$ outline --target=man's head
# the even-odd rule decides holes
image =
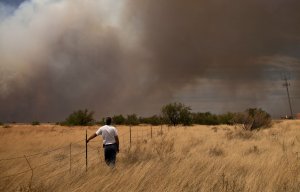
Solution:
[[[105,122],[106,125],[111,125],[112,121],[112,118],[110,117],[106,117]]]

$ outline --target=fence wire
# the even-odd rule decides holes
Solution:
[[[63,173],[69,172],[72,170],[82,168],[80,165],[85,166],[85,156],[81,156],[84,157],[74,161],[74,158],[86,153],[89,151],[97,151],[98,155],[94,155],[92,158],[86,159],[86,161],[95,162],[95,160],[99,160],[103,163],[103,157],[100,152],[100,147],[102,145],[101,141],[89,141],[95,143],[99,143],[100,146],[95,146],[87,145],[87,152],[86,150],[75,153],[71,153],[72,146],[78,146],[79,143],[86,144],[85,138],[80,140],[74,141],[67,145],[59,146],[49,150],[24,156],[20,156],[0,159],[0,161],[10,161],[18,159],[22,159],[26,160],[26,158],[41,158],[50,154],[57,151],[64,149],[70,149],[70,154],[58,159],[52,160],[45,163],[34,166],[30,169],[16,173],[5,176],[0,177],[0,181],[3,180],[21,175],[30,172],[34,173],[33,171],[39,168],[59,162],[62,162],[63,160],[70,159],[70,163],[69,168],[49,176],[50,171],[46,172],[42,177],[39,177],[40,180],[48,180],[54,177]],[[126,132],[118,136],[123,140],[119,142],[122,143],[124,147],[133,144],[133,140],[137,141],[150,138],[158,131],[162,131],[162,127],[155,128],[151,126],[150,128],[142,129],[143,130],[135,129],[132,127]],[[51,168],[53,170],[59,168],[61,166],[58,166]],[[124,137],[128,135],[128,138]]]

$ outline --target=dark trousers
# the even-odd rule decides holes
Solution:
[[[105,145],[104,147],[104,151],[105,161],[108,166],[110,166],[114,167],[115,165],[116,160],[117,146],[116,144],[111,144],[113,145]]]

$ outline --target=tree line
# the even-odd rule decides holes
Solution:
[[[132,114],[125,116],[121,114],[112,116],[114,125],[133,125],[146,124],[155,125],[166,124],[171,126],[175,126],[179,125],[188,126],[195,124],[204,125],[214,125],[227,124],[231,125],[236,124],[242,124],[245,129],[251,130],[263,127],[268,127],[271,123],[271,116],[265,111],[259,108],[249,108],[242,112],[236,112],[234,113],[230,112],[222,114],[213,114],[209,112],[192,112],[191,107],[187,106],[182,103],[173,102],[163,106],[159,115],[155,115],[148,117],[139,117],[135,114]],[[97,121],[93,118],[94,113],[90,112],[86,109],[87,110],[80,110],[76,111],[69,115],[65,121],[60,123],[62,125],[74,126],[79,125],[84,126],[98,124],[104,124],[104,120]]]

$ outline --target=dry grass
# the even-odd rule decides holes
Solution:
[[[32,154],[62,146],[67,146],[58,150],[33,156],[28,158],[34,168],[34,175],[31,186],[29,186],[31,172],[0,181],[0,191],[127,191],[248,191],[252,192],[263,191],[300,191],[300,121],[281,121],[273,124],[272,128],[253,132],[245,131],[238,127],[221,125],[222,126],[201,126],[168,128],[164,126],[162,135],[160,127],[153,127],[151,140],[151,133],[150,126],[132,127],[132,146],[129,148],[129,127],[122,126],[118,127],[121,143],[121,151],[118,155],[117,167],[113,170],[104,165],[101,144],[101,139],[97,138],[95,142],[89,143],[89,164],[88,172],[85,172],[84,154],[80,153],[84,151],[84,142],[72,143],[72,169],[69,171],[69,143],[85,139],[85,128],[79,127],[73,128],[50,125],[13,125],[8,129],[0,128],[0,159]],[[29,169],[25,159],[17,159],[9,161],[0,161],[0,177]],[[98,127],[88,127],[88,135],[92,134]],[[48,162],[52,164],[37,167]]]

